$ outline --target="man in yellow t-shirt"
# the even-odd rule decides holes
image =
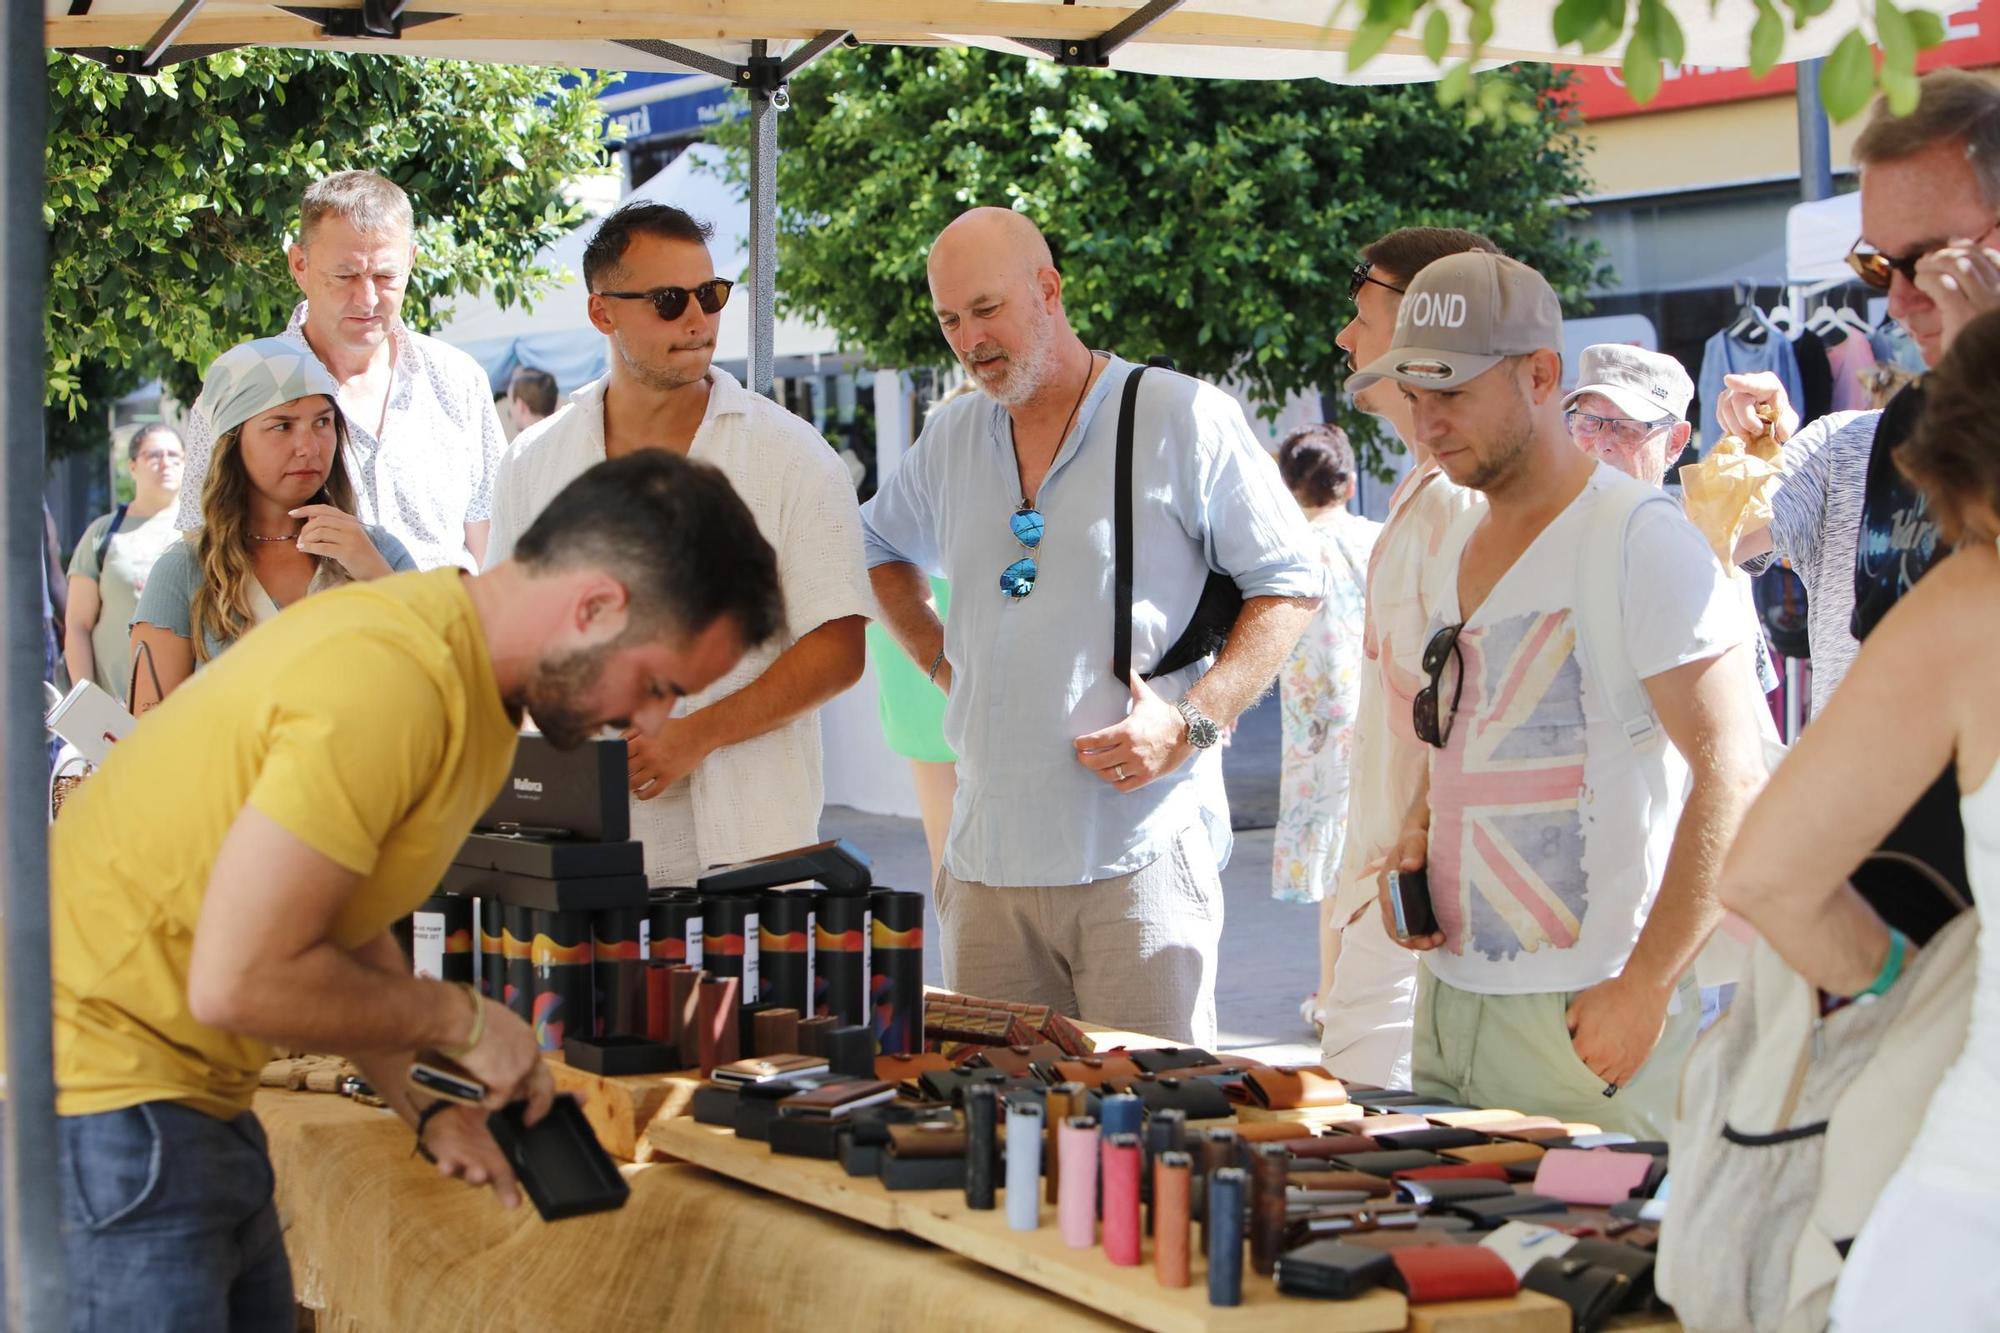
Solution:
[[[249,1106],[272,1046],[350,1054],[445,1172],[492,1185],[509,1206],[517,1202],[514,1179],[484,1126],[486,1110],[526,1099],[531,1121],[547,1110],[552,1088],[528,1027],[469,988],[416,978],[387,929],[424,899],[508,774],[524,710],[555,744],[576,744],[604,727],[656,724],[680,696],[704,689],[783,623],[774,554],[719,471],[659,450],[596,466],[561,493],[520,540],[513,559],[475,578],[452,569],[392,577],[312,596],[258,628],[149,715],[66,805],[50,839],[55,1039],[66,1245],[77,1329],[290,1330],[293,1300],[262,1133]],[[488,1106],[422,1116],[404,1077],[413,1051],[443,1049],[491,1089]]]

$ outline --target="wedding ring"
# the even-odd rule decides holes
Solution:
[[[1126,779],[1126,775],[1122,763],[1115,766],[1115,771],[1117,775],[1117,780],[1121,782]]]

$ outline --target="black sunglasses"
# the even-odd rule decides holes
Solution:
[[[685,311],[691,295],[703,313],[715,314],[724,307],[735,284],[729,280],[714,278],[691,288],[668,286],[645,291],[602,291],[595,294],[606,298],[650,301],[661,319],[667,321],[678,319]]]
[[[1413,700],[1413,725],[1418,739],[1436,748],[1445,748],[1462,694],[1464,671],[1462,655],[1458,654],[1458,639],[1464,627],[1463,622],[1443,627],[1433,635],[1425,650],[1421,665],[1429,680]],[[1459,669],[1449,712],[1440,716],[1439,700],[1445,668],[1454,656],[1459,656]]]
[[[1397,286],[1372,276],[1372,262],[1362,261],[1356,263],[1351,270],[1347,299],[1351,301],[1355,299],[1365,284],[1374,283],[1400,295],[1405,293],[1406,288]]]
[[[1911,284],[1915,284],[1917,264],[1928,255],[1951,244],[1946,240],[1906,256],[1892,256],[1875,249],[1864,240],[1857,240],[1846,256],[1846,262],[1864,284],[1878,291],[1889,291],[1895,274],[1900,274]],[[1976,240],[1983,240],[2000,226],[1999,219]]]

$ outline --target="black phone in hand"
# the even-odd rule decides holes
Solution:
[[[1430,897],[1426,871],[1420,869],[1411,871],[1391,871],[1389,882],[1391,906],[1398,937],[1405,940],[1437,933],[1439,928]]]

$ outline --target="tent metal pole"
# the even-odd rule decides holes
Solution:
[[[1829,126],[1820,93],[1819,78],[1823,60],[1817,58],[1799,62],[1796,69],[1801,199],[1808,202],[1829,198],[1833,194]]]
[[[4,803],[4,906],[6,1069],[4,1148],[5,1260],[9,1328],[19,1333],[50,1333],[68,1327],[67,1290],[58,1222],[61,1215],[52,1038],[49,880],[47,858],[47,765],[42,684],[46,668],[41,594],[43,547],[45,238],[42,211],[48,92],[40,7],[9,3],[0,24],[0,97],[8,128],[0,152],[0,418],[9,424],[0,457],[0,554],[7,577],[0,581],[0,712],[7,741],[0,756],[0,803]]]
[[[775,330],[777,116],[790,99],[781,84],[775,87],[753,87],[750,96],[751,131],[749,156],[750,216],[749,255],[753,304],[750,321],[749,386],[753,392],[769,397],[773,391]],[[752,65],[768,59],[766,42],[752,42]]]

